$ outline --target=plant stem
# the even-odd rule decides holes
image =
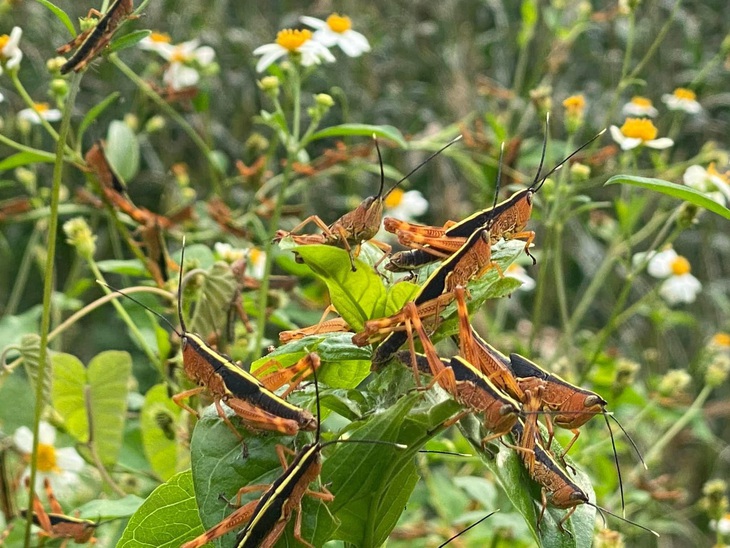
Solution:
[[[19,267],[15,282],[12,289],[11,294],[6,307],[4,311],[4,315],[11,316],[15,314],[19,303],[25,289],[30,269],[32,265],[33,249],[37,244],[40,239],[42,233],[37,224],[36,224],[29,238],[27,246]]]
[[[54,166],[52,183],[50,213],[48,229],[48,243],[44,273],[43,309],[41,319],[39,360],[36,385],[33,433],[33,441],[30,476],[29,500],[34,500],[36,476],[37,472],[39,437],[39,425],[45,403],[43,392],[48,356],[48,349],[54,276],[55,271],[54,266],[58,225],[58,210],[63,172],[65,143],[70,131],[71,116],[76,96],[78,92],[81,78],[80,74],[75,74],[70,81],[69,92],[64,108],[60,131],[57,137],[56,156]],[[30,546],[31,527],[33,523],[33,512],[28,512],[26,517],[25,546]]]

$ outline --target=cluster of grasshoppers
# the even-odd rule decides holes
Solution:
[[[395,358],[412,368],[417,386],[425,391],[437,384],[462,406],[463,411],[448,422],[453,424],[469,413],[475,415],[488,433],[481,440],[482,447],[492,440],[501,439],[505,445],[517,452],[529,476],[540,486],[542,497],[537,529],[548,505],[568,510],[557,525],[561,532],[570,533],[563,525],[581,504],[587,504],[601,510],[571,478],[564,457],[579,436],[579,428],[597,414],[602,414],[613,438],[608,417],[615,419],[606,409],[607,402],[598,394],[570,383],[518,354],[504,355],[477,333],[469,321],[467,285],[494,268],[503,276],[500,266],[492,258],[492,246],[502,239],[525,240],[524,252],[536,263],[530,249],[536,234],[526,228],[532,212],[534,196],[550,176],[573,156],[600,136],[601,132],[562,161],[545,175],[541,175],[545,156],[546,140],[537,174],[529,187],[519,191],[503,202],[497,203],[500,173],[497,177],[497,190],[491,207],[473,214],[458,222],[449,221],[443,226],[424,226],[389,217],[384,218],[384,229],[393,234],[407,250],[389,255],[384,269],[393,272],[411,272],[436,261],[442,261],[421,285],[415,296],[395,315],[366,321],[363,329],[351,338],[356,346],[376,345],[372,359],[372,371],[378,371]],[[323,231],[321,235],[292,236],[297,244],[321,243],[346,247],[354,270],[353,249],[369,236],[376,234],[381,221],[383,180],[378,196],[366,199],[357,209],[329,225],[317,218],[315,222]],[[452,301],[456,303],[459,322],[457,354],[448,358],[439,356],[429,337],[443,319],[439,316]],[[286,341],[324,332],[351,330],[343,318],[324,320],[329,309],[318,325],[281,333],[281,340]],[[559,455],[551,451],[554,426],[571,430],[574,436]],[[537,419],[544,415],[548,436],[544,438]],[[618,460],[615,456],[622,503],[623,508],[623,490]],[[433,378],[424,388],[420,377],[423,373]],[[424,352],[416,352],[415,338],[419,339]],[[399,350],[408,342],[408,350]],[[281,231],[279,237],[289,235]]]

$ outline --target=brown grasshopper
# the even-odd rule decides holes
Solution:
[[[373,239],[380,228],[385,200],[391,192],[421,167],[461,138],[460,135],[445,145],[426,159],[384,193],[385,179],[382,158],[377,141],[375,141],[380,165],[380,187],[377,195],[369,197],[359,204],[356,209],[347,213],[328,226],[318,215],[311,215],[290,231],[279,230],[276,234],[274,241],[280,241],[286,237],[291,237],[296,244],[301,245],[323,244],[345,248],[349,255],[352,271],[356,271],[354,259],[358,254],[361,243],[369,240],[379,247],[387,254],[392,249],[389,245]],[[314,223],[322,232],[321,234],[298,235],[294,234],[310,223]]]
[[[536,261],[528,250],[535,237],[534,231],[526,231],[525,228],[531,216],[533,205],[533,196],[550,176],[578,153],[603,134],[604,130],[566,157],[545,175],[541,177],[547,142],[547,130],[537,174],[529,187],[515,193],[508,199],[487,209],[479,211],[458,222],[449,221],[442,227],[419,225],[388,217],[384,218],[384,227],[386,231],[396,234],[401,244],[412,249],[393,254],[385,266],[387,270],[397,272],[414,270],[436,260],[447,257],[456,251],[474,231],[480,229],[489,219],[493,220],[490,233],[491,243],[495,243],[500,239],[525,239],[525,253],[533,259],[533,265]]]
[[[66,74],[72,70],[79,72],[105,48],[122,22],[126,19],[130,19],[134,10],[133,0],[115,0],[109,8],[106,13],[102,14],[96,9],[90,10],[87,17],[95,16],[99,18],[95,26],[81,33],[69,42],[55,50],[60,54],[65,54],[73,49],[78,48],[72,56],[60,69],[61,74]]]

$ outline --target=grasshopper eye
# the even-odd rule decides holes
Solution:
[[[532,206],[533,202],[533,194],[535,194],[531,191],[528,191],[525,197],[526,200],[528,205]]]
[[[607,402],[600,397],[596,395],[590,395],[585,398],[584,403],[585,407],[604,406]]]

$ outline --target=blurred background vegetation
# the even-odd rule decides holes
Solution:
[[[145,28],[170,34],[174,43],[196,38],[216,51],[217,72],[202,78],[196,97],[173,104],[216,153],[212,166],[185,132],[112,63],[95,61],[82,81],[75,114],[80,117],[114,91],[121,95],[88,130],[82,150],[105,136],[112,120],[124,120],[136,131],[140,147],[139,169],[127,183],[134,203],[164,214],[191,203],[201,223],[190,222],[172,235],[210,244],[225,240],[237,247],[263,246],[267,236],[259,196],[268,173],[244,176],[234,168],[238,159],[248,166],[266,154],[266,169],[278,172],[281,166],[268,145],[273,136],[256,118],[269,104],[257,85],[253,49],[272,40],[280,28],[298,27],[301,14],[324,18],[334,10],[352,16],[354,28],[367,36],[373,51],[353,60],[339,53],[337,63],[321,65],[305,83],[306,93],[328,93],[336,100],[323,125],[353,122],[394,126],[413,144],[411,153],[385,141],[385,162],[405,174],[447,138],[463,131],[465,144],[434,159],[408,181],[429,200],[429,210],[419,221],[438,225],[491,205],[500,142],[507,142],[506,185],[512,191],[531,182],[539,160],[546,111],[551,111],[548,167],[606,126],[623,124],[622,106],[637,94],[651,99],[659,110],[655,125],[676,144],[665,152],[621,152],[607,134],[578,159],[591,170],[587,176],[556,175],[562,185],[547,185],[539,195],[531,226],[536,232],[537,267],[524,263],[538,287],[486,305],[475,320],[490,341],[505,352],[518,351],[604,395],[645,453],[681,419],[686,427],[665,440],[648,473],[639,472],[625,450],[625,487],[631,518],[662,532],[661,546],[704,545],[723,541],[710,525],[728,511],[716,498],[702,487],[710,480],[730,477],[730,390],[724,377],[700,403],[701,414],[688,414],[688,408],[707,385],[708,366],[727,367],[728,341],[715,335],[730,332],[730,234],[727,221],[669,198],[602,185],[620,172],[681,182],[687,166],[716,162],[719,171],[727,170],[730,141],[730,7],[727,1],[631,0],[619,2],[516,1],[264,2],[151,0],[122,33]],[[389,545],[413,545],[409,538],[443,539],[459,529],[453,521],[467,510],[504,508],[463,542],[530,545],[529,532],[478,463],[452,459],[430,467],[422,460],[423,477]],[[42,295],[43,215],[32,213],[0,219],[0,300],[2,347],[14,340],[19,325],[7,319],[34,310],[24,321],[37,322]],[[376,164],[372,155],[337,165],[314,178],[301,177],[293,185],[284,226],[315,212],[329,223],[377,189]],[[0,2],[0,35],[17,25],[23,27],[21,79],[33,100],[54,102],[46,62],[69,37],[65,28],[43,5],[29,0]],[[695,302],[673,307],[658,295],[659,280],[632,270],[632,254],[649,249],[665,220],[669,237],[662,238],[688,259],[703,287]],[[55,346],[87,361],[103,349],[126,349],[133,353],[140,394],[160,379],[131,340],[119,336],[125,327],[104,307],[75,324]],[[594,479],[599,502],[616,509],[616,482],[603,423],[588,425],[571,454]],[[97,238],[96,260],[129,258],[106,212],[75,203],[75,189],[86,185],[83,173],[68,167],[64,181],[68,211],[87,216]],[[0,173],[0,200],[28,195],[36,212],[47,204],[52,165],[38,164]],[[71,246],[60,243],[55,286],[67,296],[66,310],[77,309],[96,290]],[[51,139],[37,128],[23,129],[14,114],[25,106],[6,76],[0,78],[2,134],[37,148],[52,150]],[[310,279],[290,297],[282,297],[283,323],[315,323],[322,308],[311,307],[322,287]],[[210,219],[205,205],[214,195],[224,199],[249,234],[244,240],[222,233]],[[131,47],[118,54],[144,80],[159,82],[163,63],[150,52]],[[5,433],[32,422],[32,405],[9,406],[7,385],[0,387],[0,426]],[[691,87],[703,108],[697,115],[668,110],[660,98],[678,87]],[[585,119],[575,133],[567,131],[563,100],[578,93],[586,97]],[[57,2],[74,20],[89,11],[83,2]],[[313,160],[335,144],[323,139],[307,151]],[[648,226],[646,237],[622,248],[616,245]],[[348,137],[347,146],[367,142],[367,138]],[[469,449],[455,433],[455,448]],[[0,161],[12,152],[0,146]],[[266,336],[275,341],[275,325]]]

